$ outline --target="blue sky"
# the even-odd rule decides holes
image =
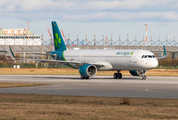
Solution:
[[[121,40],[126,40],[128,33],[130,40],[134,40],[136,35],[139,41],[143,40],[143,35],[145,35],[145,28],[144,24],[147,23],[148,25],[148,40],[151,39],[151,34],[154,41],[158,40],[158,35],[160,35],[163,42],[166,38],[167,34],[169,40],[173,40],[173,37],[175,34],[177,43],[178,31],[177,29],[178,25],[178,0],[101,0],[38,0],[0,0],[0,28],[4,29],[17,28],[24,28],[28,26],[27,21],[31,21],[30,26],[30,30],[35,34],[44,34],[44,39],[46,40],[50,39],[49,34],[48,36],[47,28],[51,29],[51,21],[53,20],[57,21],[59,28],[63,30],[67,39],[69,33],[72,40],[74,40],[77,38],[77,34],[79,34],[79,39],[85,39],[85,34],[87,34],[89,40],[93,40],[93,35],[95,34],[98,41],[102,39],[103,34],[110,39],[112,34],[113,40],[118,40],[121,34]]]

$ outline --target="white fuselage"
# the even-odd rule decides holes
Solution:
[[[64,51],[64,56],[67,61],[78,61],[92,64],[93,63],[102,63],[104,67],[101,67],[97,70],[147,70],[155,68],[158,66],[158,62],[153,53],[149,51],[145,50],[134,50],[122,49],[110,50],[106,49],[108,50],[68,50]],[[72,64],[75,68],[79,68],[76,65]],[[143,55],[145,55],[144,57],[142,58]],[[146,58],[145,56],[147,56]],[[149,57],[148,59],[148,55]]]

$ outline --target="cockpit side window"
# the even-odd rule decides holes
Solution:
[[[144,58],[144,54],[143,56],[140,58]]]
[[[154,54],[153,57],[154,58],[155,58]]]
[[[144,58],[147,58],[147,55],[145,55]]]

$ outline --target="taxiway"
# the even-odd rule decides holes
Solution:
[[[140,80],[140,77],[127,76],[123,76],[123,79],[119,80],[120,79],[115,79],[114,80],[112,76],[96,76],[87,80],[80,79],[80,76],[68,75],[0,75],[0,82],[21,83],[31,83],[50,84],[45,86],[25,87],[1,88],[0,89],[0,93],[16,93],[37,94],[41,94],[60,95],[81,96],[94,96],[115,97],[127,97],[148,98],[159,98],[178,99],[178,93],[177,95],[178,87],[178,77],[153,76],[147,76],[147,80]]]

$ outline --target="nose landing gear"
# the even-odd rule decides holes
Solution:
[[[146,76],[144,75],[145,76],[141,76],[141,80],[146,80]]]

